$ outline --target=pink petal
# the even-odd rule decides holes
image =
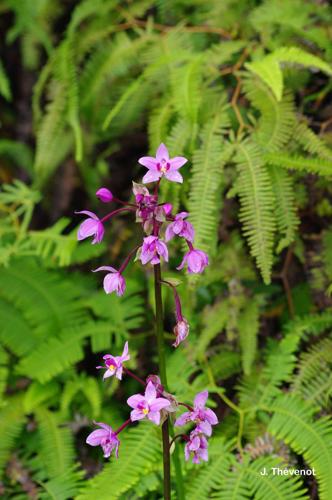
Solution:
[[[173,230],[173,223],[170,223],[166,229],[165,235],[165,239],[167,242],[171,240],[175,235],[174,231]]]
[[[188,161],[186,158],[182,157],[175,157],[171,159],[170,158],[169,164],[170,162],[170,171],[176,170],[182,167]]]
[[[122,380],[122,377],[123,369],[121,365],[116,371],[115,374],[116,374],[116,378],[119,380]]]
[[[147,416],[149,420],[153,422],[157,425],[159,425],[160,421],[160,415],[159,411],[157,412],[151,412],[153,411],[149,412]]]
[[[87,215],[91,218],[97,221],[99,220],[98,216],[94,213],[90,211],[84,210],[82,211],[75,211],[75,214],[82,214]]]
[[[97,229],[97,225],[98,223],[97,221],[90,218],[84,221],[79,227],[77,237],[79,241],[91,236],[95,234]]]
[[[86,439],[86,443],[92,446],[99,446],[103,438],[108,437],[109,433],[107,430],[102,429],[98,429],[89,434],[87,438]]]
[[[212,432],[212,428],[209,422],[205,421],[203,421],[199,423],[196,429],[200,432],[201,432],[208,436],[211,436]]]
[[[167,407],[170,406],[170,402],[167,399],[163,398],[157,398],[154,402],[150,404],[150,408],[152,412],[156,412],[161,410],[162,409]]]
[[[152,157],[141,157],[138,161],[139,163],[147,168],[152,170],[156,170],[157,168],[157,163],[158,163],[156,159]]]
[[[129,360],[130,359],[130,355],[128,353],[128,341],[126,341],[124,347],[122,354],[120,358],[122,362],[125,361]]]
[[[109,378],[109,377],[113,376],[115,372],[113,370],[113,372],[108,369],[107,369],[104,374],[103,377],[103,379]]]
[[[165,173],[165,177],[169,180],[174,182],[183,183],[183,178],[179,172],[175,170],[173,171],[169,170],[169,171]]]
[[[162,143],[161,143],[157,150],[156,154],[156,158],[159,163],[162,159],[169,160],[169,155],[167,147]]]
[[[127,403],[130,407],[135,408],[141,403],[145,402],[145,398],[144,396],[139,394],[135,394],[127,399]]]
[[[117,288],[117,281],[116,274],[112,274],[107,274],[104,279],[103,281],[103,285],[104,289],[107,294],[114,292]]]
[[[145,418],[145,414],[140,410],[132,410],[130,414],[131,421],[133,421],[140,420]]]
[[[157,171],[149,170],[144,176],[142,180],[142,182],[146,184],[146,183],[155,182],[159,180],[161,178],[162,174],[161,172]]]
[[[194,400],[194,404],[195,408],[204,408],[206,402],[208,397],[208,391],[203,391],[199,393],[196,396]]]
[[[190,412],[185,412],[184,414],[177,418],[174,425],[180,427],[178,426],[183,426],[190,421]]]
[[[145,392],[145,398],[149,404],[155,400],[156,398],[156,389],[153,383],[151,381],[147,384]]]
[[[218,419],[215,413],[215,412],[208,408],[206,409],[205,410],[205,417],[208,422],[212,425],[214,425],[218,424]]]
[[[181,263],[176,269],[179,270],[183,269],[184,266],[187,260],[188,256],[188,254],[185,254]]]
[[[102,266],[92,271],[93,272],[104,271],[108,271],[114,273],[115,273],[118,271],[112,267],[108,266]]]

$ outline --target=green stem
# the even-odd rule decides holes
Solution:
[[[165,353],[165,349],[163,323],[163,310],[161,288],[161,274],[160,263],[154,266],[155,295],[156,315],[156,324],[157,346],[159,362],[159,369],[161,382],[167,392],[167,379]],[[174,435],[173,426],[170,427],[167,419],[162,426],[163,454],[164,476],[164,499],[169,500],[171,496],[170,469],[170,443],[169,434]],[[185,498],[181,465],[177,447],[176,446],[172,456],[175,470],[177,489],[177,496],[178,500],[184,500]]]
[[[166,373],[165,350],[163,331],[163,313],[161,289],[161,274],[160,263],[154,266],[155,303],[156,311],[156,326],[157,346],[159,362],[159,368],[161,383],[167,391],[167,377]],[[169,435],[169,430],[168,419],[162,425],[163,458],[164,486],[164,500],[171,500],[170,456]]]

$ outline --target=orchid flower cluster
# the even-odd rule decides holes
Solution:
[[[118,436],[120,432],[133,422],[146,419],[157,425],[161,424],[172,414],[176,413],[180,405],[189,409],[175,420],[175,427],[183,426],[190,423],[196,425],[189,434],[180,434],[174,438],[181,437],[185,442],[185,459],[192,457],[192,462],[198,464],[201,460],[208,461],[208,446],[207,439],[212,433],[212,426],[218,423],[217,415],[210,409],[205,406],[208,396],[208,392],[204,391],[196,395],[193,407],[176,400],[174,396],[165,391],[157,375],[149,375],[145,382],[122,365],[130,359],[128,348],[128,342],[126,342],[121,356],[115,356],[107,354],[103,357],[104,365],[96,368],[105,370],[103,377],[104,379],[114,376],[121,381],[123,373],[132,377],[144,387],[144,394],[134,394],[128,398],[127,403],[131,409],[130,418],[123,423],[115,432],[112,427],[104,423],[95,423],[100,427],[88,436],[86,442],[92,446],[101,446],[103,450],[105,459],[114,451],[117,458],[120,442]]]
[[[183,238],[189,247],[177,269],[181,270],[186,266],[189,274],[202,273],[209,263],[207,254],[201,250],[194,248],[194,228],[188,220],[189,213],[185,212],[174,214],[172,205],[167,202],[159,203],[159,188],[162,178],[173,182],[182,183],[183,179],[179,170],[188,160],[182,156],[170,158],[166,145],[162,144],[157,148],[156,157],[142,157],[137,161],[148,169],[143,178],[143,184],[132,183],[135,203],[124,202],[115,197],[109,189],[102,187],[95,194],[103,204],[113,202],[123,205],[100,218],[92,212],[85,210],[76,213],[88,216],[78,229],[78,241],[92,236],[92,244],[101,243],[105,233],[105,223],[115,216],[126,211],[134,213],[137,222],[141,224],[144,234],[142,244],[132,250],[117,269],[110,266],[101,266],[93,272],[106,271],[103,283],[104,290],[108,294],[115,292],[119,297],[125,293],[126,287],[124,272],[133,256],[144,265],[150,263],[153,267],[163,261],[168,262],[169,254],[167,243],[176,237]],[[105,370],[103,377],[104,379],[114,376],[121,381],[123,374],[131,376],[144,387],[144,394],[135,394],[126,401],[131,409],[130,418],[116,430],[104,423],[95,423],[100,427],[88,436],[87,443],[92,446],[101,446],[106,458],[114,451],[117,457],[120,442],[118,437],[119,433],[131,423],[145,418],[158,426],[183,406],[189,410],[175,421],[175,426],[182,426],[191,423],[196,425],[189,435],[181,434],[175,437],[182,437],[185,442],[185,457],[187,461],[191,456],[194,463],[208,460],[207,439],[212,434],[212,426],[219,422],[213,411],[205,407],[208,395],[207,390],[196,395],[193,407],[177,401],[174,396],[166,392],[157,375],[151,375],[144,381],[124,367],[124,363],[130,359],[127,341],[120,357],[107,354],[103,357],[103,365],[96,368]],[[160,280],[160,283],[170,286],[174,294],[176,323],[174,329],[175,339],[173,346],[178,347],[189,335],[189,324],[182,314],[181,301],[175,286],[167,280]],[[144,185],[155,182],[152,194]]]

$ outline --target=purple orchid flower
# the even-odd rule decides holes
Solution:
[[[86,210],[75,212],[78,214],[82,214],[90,216],[79,226],[77,237],[79,241],[87,238],[91,236],[95,236],[94,237],[92,244],[100,243],[102,241],[104,234],[104,227],[97,215],[92,212]]]
[[[183,259],[181,263],[177,268],[179,270],[183,269],[184,266],[187,262],[188,272],[189,274],[193,274],[202,273],[206,267],[209,263],[208,255],[203,251],[194,248],[190,248],[190,250],[185,254]]]
[[[112,192],[108,189],[103,187],[104,188],[100,188],[96,193],[96,195],[100,200],[101,201],[105,203],[111,202],[113,198],[113,196]]]
[[[126,283],[124,278],[120,272],[113,268],[109,266],[101,266],[92,272],[105,271],[109,271],[109,273],[104,277],[103,286],[106,293],[107,294],[114,292],[119,296],[121,296],[124,294],[126,287]]]
[[[115,375],[117,379],[122,380],[123,367],[123,363],[129,360],[130,356],[128,350],[128,342],[126,342],[121,356],[114,356],[107,354],[103,356],[104,364],[106,366],[97,366],[97,369],[106,369],[102,379],[105,379]]]
[[[160,263],[160,259],[163,258],[167,263],[168,259],[168,250],[166,244],[156,236],[149,236],[144,238],[140,253],[140,259],[143,265],[147,264],[149,261],[153,265]]]
[[[177,419],[174,425],[177,426],[182,426],[189,422],[193,422],[197,424],[196,430],[210,437],[212,433],[212,425],[218,424],[218,419],[215,413],[211,409],[204,407],[208,397],[208,391],[204,391],[197,394],[194,400],[194,408],[190,411],[183,414]]]
[[[177,322],[177,323],[174,328],[174,334],[176,335],[176,339],[174,343],[173,342],[173,347],[178,347],[180,343],[182,343],[187,337],[189,333],[189,325],[186,319],[182,317],[182,320]]]
[[[165,237],[166,241],[170,241],[173,237],[178,236],[182,237],[191,242],[193,242],[194,238],[194,229],[191,223],[183,219],[188,217],[189,214],[186,212],[181,212],[175,216],[175,221],[168,225],[166,230]]]
[[[131,421],[141,420],[146,417],[157,425],[159,425],[161,417],[159,412],[164,408],[170,406],[170,402],[164,398],[157,397],[157,392],[154,383],[151,381],[147,384],[144,396],[140,394],[136,394],[130,397],[127,401],[128,405],[133,409],[130,415]]]
[[[95,423],[95,424],[102,428],[98,429],[89,434],[86,440],[86,443],[92,446],[101,446],[103,450],[105,458],[109,458],[113,450],[115,450],[115,454],[118,459],[118,450],[120,442],[116,434],[111,427],[104,423]]]
[[[189,440],[185,446],[185,458],[187,462],[190,457],[191,453],[193,454],[192,463],[199,464],[201,460],[208,462],[208,443],[206,438],[202,434],[198,433],[195,430],[191,432]]]
[[[166,215],[170,215],[172,211],[172,209],[173,207],[171,203],[164,203],[162,206],[163,209]]]
[[[175,157],[170,159],[167,147],[162,143],[158,148],[156,153],[156,157],[141,157],[138,161],[141,165],[145,166],[149,170],[143,178],[143,183],[148,183],[158,181],[163,175],[167,179],[174,182],[182,183],[183,179],[181,175],[178,171],[187,161],[187,159],[183,157]]]

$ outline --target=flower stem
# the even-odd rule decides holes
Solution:
[[[163,313],[161,289],[161,273],[160,264],[155,264],[154,269],[155,303],[156,311],[156,326],[157,346],[159,362],[159,368],[161,383],[167,391],[167,380],[165,356],[165,351],[163,329]],[[164,486],[164,500],[170,500],[171,496],[170,473],[170,455],[169,432],[168,419],[166,419],[162,426],[163,456]]]
[[[157,346],[159,362],[159,369],[161,382],[167,392],[167,379],[165,355],[165,350],[163,324],[163,310],[161,288],[161,271],[160,264],[156,264],[154,268],[155,303],[156,307],[156,324]],[[170,440],[169,436],[170,432],[168,418],[162,426],[163,454],[164,476],[164,500],[170,500],[171,496],[170,471]],[[178,500],[185,500],[182,474],[180,461],[177,447],[173,454],[173,461],[176,475],[177,491],[177,496]],[[174,433],[173,428],[170,433]]]
[[[146,384],[141,378],[137,376],[132,372],[126,368],[124,366],[123,369],[124,373],[136,380],[138,382],[145,387],[146,385]]]

